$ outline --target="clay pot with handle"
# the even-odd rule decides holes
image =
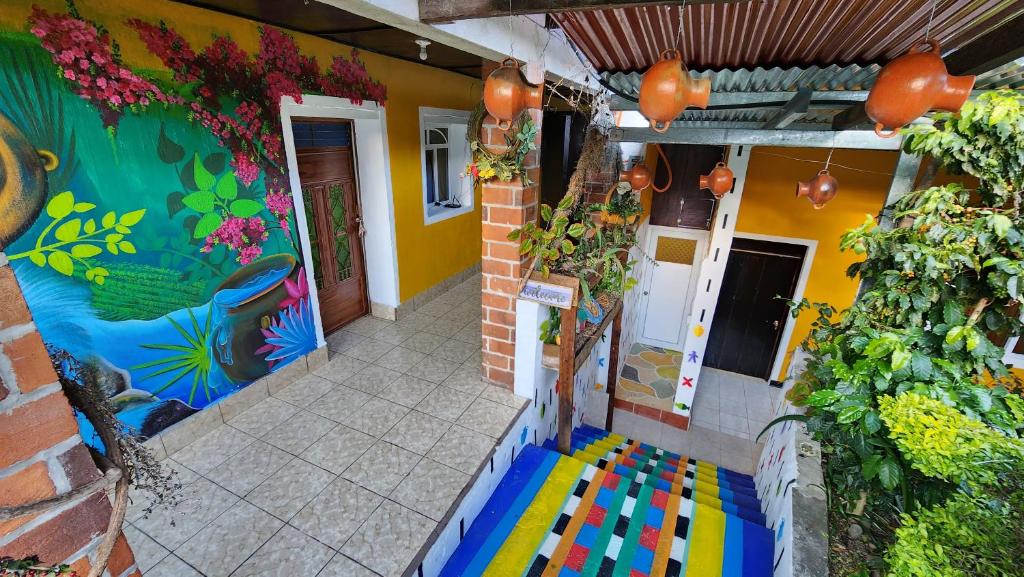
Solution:
[[[637,191],[641,191],[650,186],[652,177],[649,169],[643,164],[637,163],[631,169],[620,171],[618,180],[621,182],[628,182],[632,190]]]
[[[511,57],[502,61],[501,66],[492,71],[485,82],[483,97],[485,107],[488,113],[498,121],[498,127],[502,130],[508,130],[515,119],[527,108],[540,108],[542,104],[543,86],[533,85],[527,82],[520,69],[517,61]]]
[[[949,74],[940,54],[940,45],[935,39],[931,39],[910,49],[908,53],[892,61],[881,69],[864,105],[866,113],[876,123],[875,130],[877,135],[888,138],[898,135],[898,129],[933,109],[954,112],[959,110],[969,97],[975,82],[975,76],[953,76]],[[882,131],[889,127],[889,132]]]
[[[732,189],[734,178],[734,172],[723,162],[718,162],[713,170],[708,174],[699,176],[699,188],[708,190],[714,195],[716,199],[720,199],[728,192]]]
[[[833,199],[836,195],[838,191],[838,182],[826,169],[820,171],[812,180],[798,182],[796,193],[796,197],[805,197],[809,199],[815,209],[820,209],[824,207],[826,203]]]
[[[703,109],[707,107],[711,88],[710,78],[692,79],[682,63],[680,52],[671,49],[662,52],[660,60],[649,68],[644,74],[639,91],[639,110],[649,121],[652,129],[660,133],[666,132],[670,125],[686,108],[691,106]]]

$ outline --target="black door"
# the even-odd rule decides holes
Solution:
[[[806,250],[805,246],[773,242],[735,238],[729,256],[705,355],[705,366],[770,380],[772,366],[778,350],[788,311],[785,301],[792,298],[801,269]]]
[[[709,173],[719,161],[723,160],[723,148],[719,146],[668,144],[662,144],[662,148],[671,168],[671,184],[665,192],[653,194],[650,221],[651,225],[709,230],[716,202],[714,197],[708,190],[700,190],[698,184],[700,175]],[[669,172],[665,162],[659,158],[654,181],[658,186],[664,186],[669,178]]]

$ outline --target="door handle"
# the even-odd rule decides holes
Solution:
[[[366,233],[366,230],[363,224],[363,220],[362,220],[361,216],[356,216],[355,220],[357,227],[357,233],[360,238],[364,237]]]
[[[777,330],[779,329],[780,324],[778,320],[774,320],[772,323],[774,329]]]

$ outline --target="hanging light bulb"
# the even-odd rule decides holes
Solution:
[[[429,40],[421,38],[416,38],[415,43],[420,46],[419,56],[419,60],[426,61],[428,57],[427,48],[432,42]]]

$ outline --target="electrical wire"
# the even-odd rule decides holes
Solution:
[[[831,153],[830,151],[829,158],[826,162],[826,166],[839,167],[848,170],[858,172],[882,175],[888,176],[892,176],[892,173],[857,168],[848,166],[833,162],[831,162]],[[817,164],[821,164],[820,160],[802,158],[775,153],[755,150],[751,153],[754,155],[761,155],[777,157],[792,160]]]
[[[930,38],[930,33],[936,9],[937,4],[937,0],[933,0],[928,21],[926,28],[925,41],[928,41]]]

